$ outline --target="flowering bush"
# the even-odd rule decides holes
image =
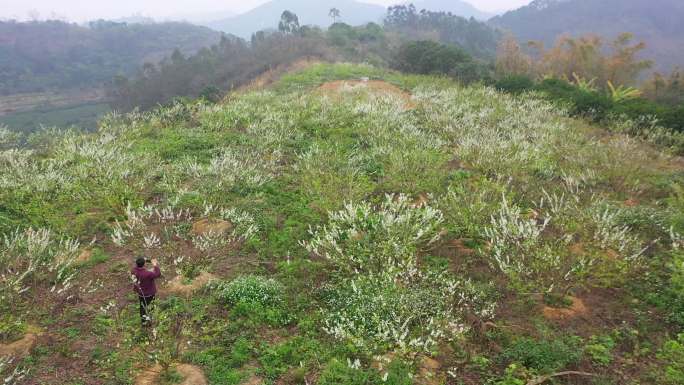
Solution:
[[[489,300],[484,292],[468,281],[458,281],[449,277],[444,273],[422,272],[415,270],[406,272],[399,277],[388,275],[359,275],[329,289],[325,298],[326,310],[324,314],[324,331],[338,339],[348,340],[358,347],[371,351],[395,350],[408,351],[430,351],[439,341],[452,340],[461,336],[469,327],[464,320],[466,313],[471,314],[483,320],[488,320],[493,316],[494,304]]]
[[[423,271],[418,264],[418,252],[439,239],[443,221],[442,212],[427,205],[412,203],[406,195],[389,196],[376,208],[368,203],[347,204],[343,210],[330,213],[328,224],[316,230],[311,229],[312,240],[302,243],[309,251],[326,257],[342,274],[342,279],[328,288],[325,298],[324,331],[338,339],[348,340],[357,346],[371,352],[395,349],[406,351],[430,351],[438,341],[455,339],[468,329],[464,319],[466,312],[488,320],[493,314],[494,305],[471,283],[450,278],[446,272]]]
[[[443,216],[441,212],[429,206],[414,206],[406,195],[388,195],[380,206],[376,209],[368,203],[346,204],[343,210],[331,213],[328,225],[316,230],[310,229],[312,239],[301,244],[309,251],[324,256],[338,268],[346,273],[357,272],[372,272],[399,271],[414,269],[416,265],[416,254],[421,248],[434,242],[439,239]]]
[[[2,293],[2,300],[7,300],[13,296],[28,291],[31,287],[29,281],[35,283],[43,281],[52,283],[51,291],[60,294],[69,289],[75,273],[71,268],[78,254],[79,242],[67,238],[59,239],[48,229],[41,229],[35,230],[30,228],[22,231],[17,230],[13,233],[4,235],[0,244],[0,266],[2,266],[2,273],[0,277],[0,293]]]
[[[586,275],[590,266],[594,263],[594,259],[586,255],[574,255],[569,249],[573,236],[566,234],[545,236],[545,232],[551,225],[552,220],[550,216],[540,217],[538,212],[533,210],[526,214],[517,206],[510,203],[505,195],[498,211],[492,216],[490,225],[482,228],[482,235],[489,240],[490,248],[487,252],[491,265],[506,275],[515,286],[542,290],[549,292],[556,290],[564,294]],[[540,205],[549,211],[560,216],[568,210],[567,201],[560,197],[546,194]],[[556,231],[564,229],[561,225]]]
[[[282,304],[284,287],[281,284],[273,279],[268,279],[260,276],[250,275],[245,275],[228,282],[218,282],[213,284],[212,287],[217,297],[228,304],[233,305],[242,303],[255,304],[263,306],[274,306]]]

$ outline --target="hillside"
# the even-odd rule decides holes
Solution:
[[[298,17],[301,25],[307,25],[330,26],[334,21],[328,16],[331,8],[337,8],[341,14],[340,21],[350,25],[359,25],[371,22],[379,23],[385,14],[385,7],[363,3],[353,0],[324,0],[313,2],[305,0],[272,0],[241,15],[205,24],[211,28],[233,34],[248,39],[254,32],[267,29],[276,29],[282,13],[286,10],[294,12]]]
[[[563,34],[577,35],[592,33],[612,39],[622,32],[632,32],[637,40],[646,42],[648,48],[644,51],[645,57],[655,60],[659,70],[668,71],[677,66],[684,64],[684,52],[681,48],[684,44],[684,26],[681,22],[684,17],[684,2],[677,0],[660,0],[654,3],[642,0],[536,0],[529,5],[491,19],[489,23],[510,31],[523,42],[532,40],[543,41],[548,45],[552,44],[557,37]]]
[[[237,91],[218,104],[195,101],[180,102],[149,112],[112,115],[101,121],[99,131],[91,134],[48,131],[24,141],[6,131],[0,131],[0,351],[0,378],[23,378],[18,384],[301,384],[334,385],[541,384],[553,376],[559,384],[681,384],[683,379],[684,325],[684,235],[683,162],[643,143],[572,118],[533,94],[510,96],[478,84],[464,87],[444,77],[405,75],[368,66],[319,64],[284,76],[269,88]],[[162,273],[150,327],[141,327],[137,297],[133,294],[130,270],[137,255],[159,259]]]
[[[100,87],[118,74],[132,74],[146,62],[156,62],[169,55],[177,48],[187,54],[194,53],[201,48],[218,42],[221,34],[206,28],[183,23],[159,23],[131,24],[102,21],[92,23],[87,27],[57,21],[35,22],[11,22],[0,22],[0,95],[57,90]]]

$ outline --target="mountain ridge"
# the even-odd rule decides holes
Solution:
[[[486,12],[479,9],[470,3],[465,1],[457,0],[418,0],[420,1],[407,2],[407,4],[412,3],[418,9],[426,9],[432,11],[440,11],[449,12],[455,15],[467,18],[473,17],[479,20],[485,21],[494,16],[494,13]]]
[[[312,4],[303,0],[272,0],[246,12],[232,17],[201,24],[208,27],[245,38],[249,38],[253,32],[265,29],[276,29],[283,10],[288,10],[298,14],[300,25],[315,25],[323,27],[327,27],[333,23],[333,19],[328,16],[328,12],[332,8],[340,9],[341,15],[337,20],[351,25],[360,25],[372,22],[381,22],[386,14],[386,7],[354,0],[322,0]],[[479,20],[487,20],[492,14],[481,11],[468,2],[457,0],[453,1],[441,0],[418,0],[420,1],[397,2],[397,5],[407,5],[413,3],[417,10],[426,9],[432,11],[450,12],[455,15],[467,18],[473,17]]]

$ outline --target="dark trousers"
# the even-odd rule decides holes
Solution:
[[[140,313],[141,321],[143,325],[148,324],[151,319],[148,313],[151,309],[152,303],[155,298],[153,294],[152,296],[146,296],[148,297],[140,296],[139,297],[140,309]]]

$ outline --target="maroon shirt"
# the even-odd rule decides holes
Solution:
[[[133,285],[134,291],[140,296],[147,297],[155,295],[157,291],[155,281],[156,278],[160,277],[161,274],[159,266],[155,266],[151,272],[144,267],[139,267],[135,266],[131,272],[133,276],[135,276],[137,280],[137,283]]]

